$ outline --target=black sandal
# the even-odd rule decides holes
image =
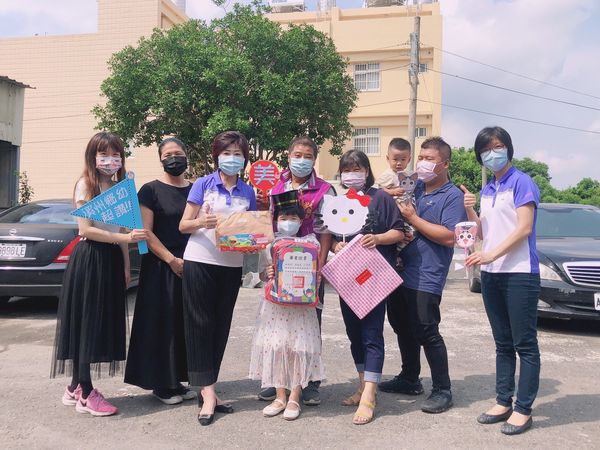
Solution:
[[[234,412],[234,407],[230,404],[223,404],[219,405],[217,404],[214,410],[214,412],[216,412],[226,414],[230,414]],[[204,402],[202,397],[200,394],[198,397],[198,405],[200,408],[202,407]]]

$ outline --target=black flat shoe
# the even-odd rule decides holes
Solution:
[[[513,425],[508,423],[504,423],[501,428],[501,432],[506,435],[515,435],[523,433],[532,427],[532,417],[530,416],[526,423],[520,426]]]
[[[477,419],[477,422],[481,424],[494,424],[499,422],[506,421],[512,414],[513,411],[511,407],[509,410],[502,414],[497,415],[493,415],[485,413],[481,414]]]
[[[215,412],[226,414],[230,414],[234,412],[234,409],[231,404],[220,404],[222,405],[217,405],[215,408]]]
[[[198,414],[197,418],[199,423],[203,426],[207,426],[213,423],[214,419],[214,413],[212,414]]]
[[[230,404],[222,404],[220,405],[216,405],[214,412],[216,412],[226,414],[230,414],[234,412],[234,407]],[[202,407],[204,402],[201,396],[199,396],[198,399],[198,404],[200,408]]]

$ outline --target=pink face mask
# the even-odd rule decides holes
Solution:
[[[435,169],[437,165],[446,162],[444,161],[436,163],[429,161],[422,160],[417,162],[416,168],[416,172],[418,175],[418,179],[426,183],[436,178],[438,174],[435,173]]]
[[[122,159],[120,156],[116,157],[106,156],[96,156],[96,167],[98,171],[105,175],[110,176],[114,175],[122,166]]]

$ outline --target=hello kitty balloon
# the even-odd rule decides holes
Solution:
[[[361,231],[367,221],[368,213],[368,206],[371,200],[369,196],[358,193],[353,189],[350,189],[345,196],[333,196],[325,195],[320,213],[322,217],[322,227],[334,234],[344,237],[354,235]]]
[[[466,251],[474,246],[477,238],[478,227],[476,222],[461,222],[456,225],[455,230],[455,236],[457,245],[462,248]]]

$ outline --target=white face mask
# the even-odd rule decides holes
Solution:
[[[294,220],[279,220],[277,223],[277,228],[280,233],[286,236],[295,236],[298,232],[300,228],[301,222]]]
[[[111,156],[96,156],[96,167],[98,171],[105,175],[110,176],[114,175],[122,166],[122,158],[119,156],[115,157]]]

